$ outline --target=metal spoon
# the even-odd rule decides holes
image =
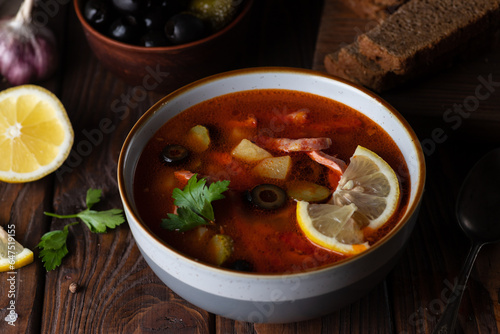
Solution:
[[[467,176],[460,190],[456,208],[456,215],[462,229],[472,242],[471,248],[462,269],[457,283],[439,322],[433,332],[435,334],[448,334],[453,333],[455,326],[459,307],[466,284],[475,260],[482,246],[486,244],[500,241],[500,148],[490,152],[478,161]]]

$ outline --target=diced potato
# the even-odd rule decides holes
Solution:
[[[229,141],[234,142],[238,142],[242,140],[243,139],[253,137],[256,133],[256,132],[255,128],[241,127],[233,127],[231,130],[229,137]]]
[[[329,197],[331,193],[328,188],[311,182],[305,181],[294,181],[287,184],[287,195],[295,200],[311,202],[319,202],[325,200]]]
[[[197,242],[201,242],[204,241],[209,234],[209,229],[205,226],[198,226],[194,231],[195,238],[197,239]]]
[[[207,128],[201,125],[196,125],[190,129],[187,135],[187,146],[195,152],[199,153],[207,150],[210,144],[210,139],[209,132]]]
[[[245,162],[251,163],[254,162],[258,162],[266,158],[272,157],[271,153],[253,143],[247,139],[243,139],[231,152],[232,156]]]
[[[253,169],[256,174],[262,177],[282,180],[286,179],[292,165],[292,160],[290,156],[283,156],[279,157],[273,157],[264,159],[256,166]]]
[[[221,234],[215,234],[210,240],[207,246],[207,253],[209,260],[212,264],[218,265],[222,265],[231,255],[233,250],[233,241],[231,237],[227,235]]]

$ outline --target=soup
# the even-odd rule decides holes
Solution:
[[[161,127],[147,144],[137,164],[134,181],[134,196],[138,212],[143,222],[172,248],[196,260],[231,269],[264,273],[279,273],[305,271],[337,262],[350,256],[323,247],[309,240],[297,223],[296,210],[297,196],[293,196],[295,184],[314,184],[311,202],[326,203],[339,181],[332,176],[331,169],[312,158],[308,151],[321,152],[347,163],[358,145],[375,152],[397,172],[401,194],[396,212],[382,227],[363,235],[372,246],[393,228],[408,201],[409,185],[407,166],[401,152],[386,132],[369,118],[347,106],[332,100],[311,94],[287,90],[268,89],[239,92],[217,97],[193,106],[174,117]],[[206,179],[207,184],[216,184],[223,180],[229,181],[228,189],[222,193],[225,198],[212,201],[214,220],[186,231],[162,229],[162,220],[179,212],[173,197],[174,189],[184,189],[192,176]],[[254,189],[263,189],[260,194],[271,194],[270,204],[275,202],[274,187],[283,190],[284,200],[278,207],[256,205]],[[173,155],[174,161],[165,161],[165,150]],[[328,188],[327,196],[321,195]]]

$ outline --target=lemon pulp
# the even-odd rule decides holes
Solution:
[[[369,222],[368,227],[373,230],[377,229],[390,219],[398,207],[400,194],[399,182],[393,169],[383,159],[373,152],[359,145],[354,153],[349,165],[340,179],[338,187],[333,194],[331,202],[337,205],[347,205],[353,203],[357,206],[358,212],[365,216]]]
[[[0,180],[13,183],[33,181],[39,179],[60,167],[69,154],[73,141],[74,136],[72,127],[63,105],[56,96],[44,88],[34,85],[21,85],[0,92],[0,154],[2,158],[0,162]]]

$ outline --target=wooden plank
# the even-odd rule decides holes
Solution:
[[[37,333],[40,326],[43,308],[43,287],[45,279],[44,269],[41,263],[37,258],[38,254],[36,247],[42,234],[46,231],[49,222],[42,213],[49,207],[51,180],[51,176],[38,181],[25,184],[12,184],[0,183],[0,223],[8,233],[14,232],[15,238],[24,246],[34,251],[35,259],[34,263],[11,272],[1,273],[0,294],[0,305],[2,305],[0,327],[0,332],[5,333]],[[19,316],[12,324],[3,320],[13,311]]]
[[[144,261],[126,224],[106,234],[91,234],[84,224],[70,227],[68,246],[69,253],[59,269],[47,274],[45,289],[44,312],[42,332],[47,333],[139,332],[160,331],[170,333],[192,333],[194,328],[199,333],[208,333],[212,319],[206,311],[194,307],[176,295],[159,280]],[[73,37],[66,45],[66,65],[62,86],[61,99],[67,109],[75,131],[75,143],[69,158],[56,175],[53,204],[55,212],[64,213],[77,212],[84,208],[86,190],[91,187],[103,189],[103,200],[94,208],[102,210],[121,206],[116,183],[116,166],[121,146],[128,132],[136,121],[159,97],[156,93],[141,95],[106,71],[94,57],[86,44],[75,15],[71,12],[67,33]],[[52,220],[52,229],[62,228],[70,220]],[[80,288],[74,293],[69,292],[68,287],[74,281]]]

